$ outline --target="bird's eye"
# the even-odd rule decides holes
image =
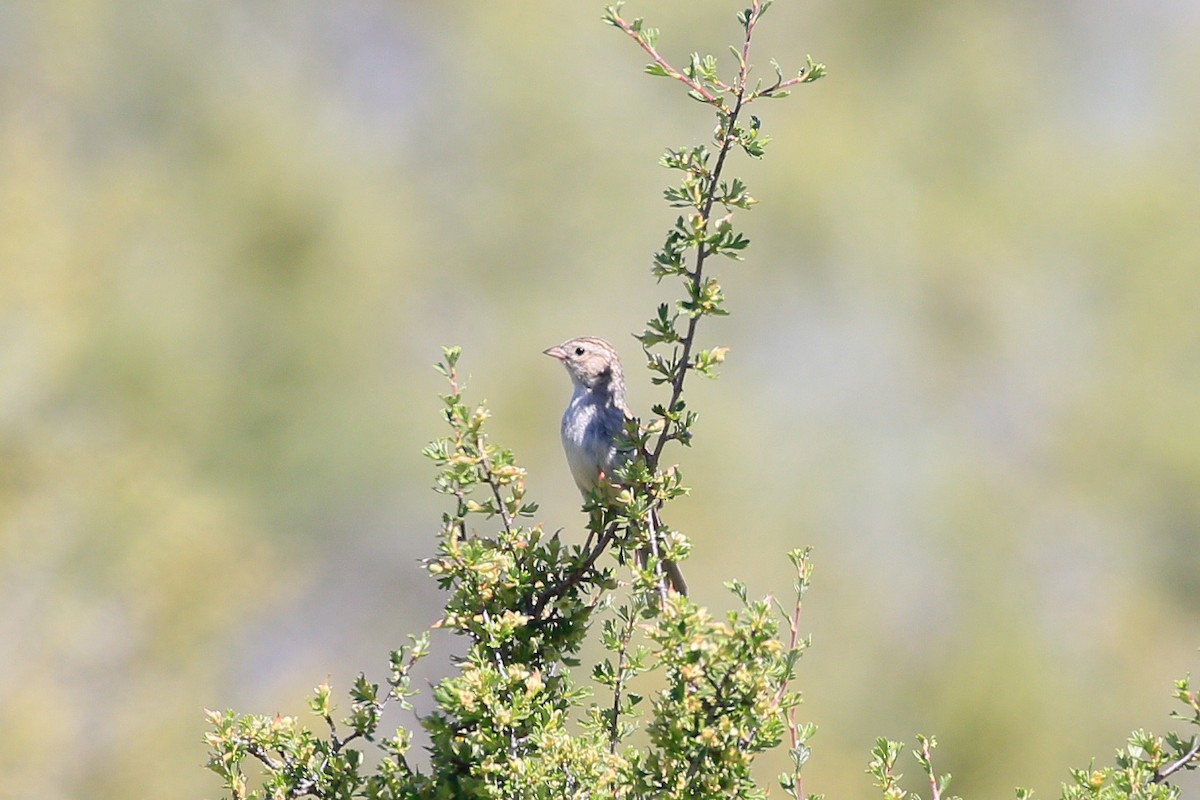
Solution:
[[[577,346],[574,351],[576,356],[581,356],[585,353],[585,349],[581,346]]]

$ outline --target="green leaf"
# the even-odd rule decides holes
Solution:
[[[817,80],[823,77],[827,74],[827,69],[824,63],[815,62],[810,55],[806,55],[806,68],[801,73],[804,83],[809,83]]]
[[[729,350],[727,347],[715,347],[710,349],[700,351],[694,356],[692,366],[697,372],[710,378],[717,378],[715,367],[723,362]]]

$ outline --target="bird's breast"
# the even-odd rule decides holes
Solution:
[[[574,395],[562,418],[561,433],[563,446],[572,475],[581,492],[586,493],[596,486],[600,471],[612,472],[615,453],[614,439],[625,419],[622,412],[585,391]]]

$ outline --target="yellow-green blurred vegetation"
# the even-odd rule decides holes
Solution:
[[[662,148],[702,141],[713,122],[673,84],[641,75],[642,53],[600,20],[600,3],[14,2],[0,5],[0,602],[0,798],[214,797],[220,789],[204,763],[202,707],[304,715],[303,696],[328,675],[340,688],[360,669],[381,678],[388,650],[435,619],[438,596],[416,561],[431,552],[440,511],[419,448],[437,429],[438,344],[463,344],[470,397],[490,401],[494,436],[517,452],[549,529],[583,530],[557,437],[567,380],[539,350],[574,334],[605,335],[638,364],[634,333],[668,291],[649,278],[648,259],[673,217],[658,194],[672,177],[654,165]],[[757,58],[800,68],[806,52],[829,65],[831,77],[757,109],[774,141],[762,163],[734,163],[761,204],[744,220],[752,242],[746,264],[719,264],[733,315],[705,327],[702,342],[733,347],[719,382],[692,384],[696,447],[676,454],[695,494],[669,511],[696,547],[686,571],[698,601],[727,606],[721,581],[737,575],[759,593],[790,594],[789,548],[814,544],[817,569],[804,617],[815,644],[800,666],[805,715],[820,724],[805,788],[838,797],[871,797],[865,766],[873,737],[938,733],[937,765],[966,797],[1007,796],[1016,784],[1053,796],[1068,767],[1107,760],[1132,727],[1168,728],[1170,681],[1198,665],[1200,617],[1200,13],[1183,0],[1036,3],[778,0],[756,35]],[[625,10],[663,28],[660,50],[676,61],[693,49],[721,54],[737,32],[730,2],[639,0]],[[644,409],[656,395],[635,366],[631,400]]]

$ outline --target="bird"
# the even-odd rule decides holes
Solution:
[[[626,400],[626,386],[621,361],[615,348],[604,339],[587,336],[571,339],[542,351],[563,364],[573,384],[573,393],[561,420],[561,438],[570,471],[579,490],[585,499],[604,481],[610,481],[615,469],[628,459],[630,454],[617,446],[626,421],[633,418]],[[687,585],[676,562],[664,559],[660,562],[671,589],[682,595],[687,595]],[[650,555],[648,547],[639,551],[639,560],[644,566]],[[652,513],[653,528],[660,528],[656,513]]]

